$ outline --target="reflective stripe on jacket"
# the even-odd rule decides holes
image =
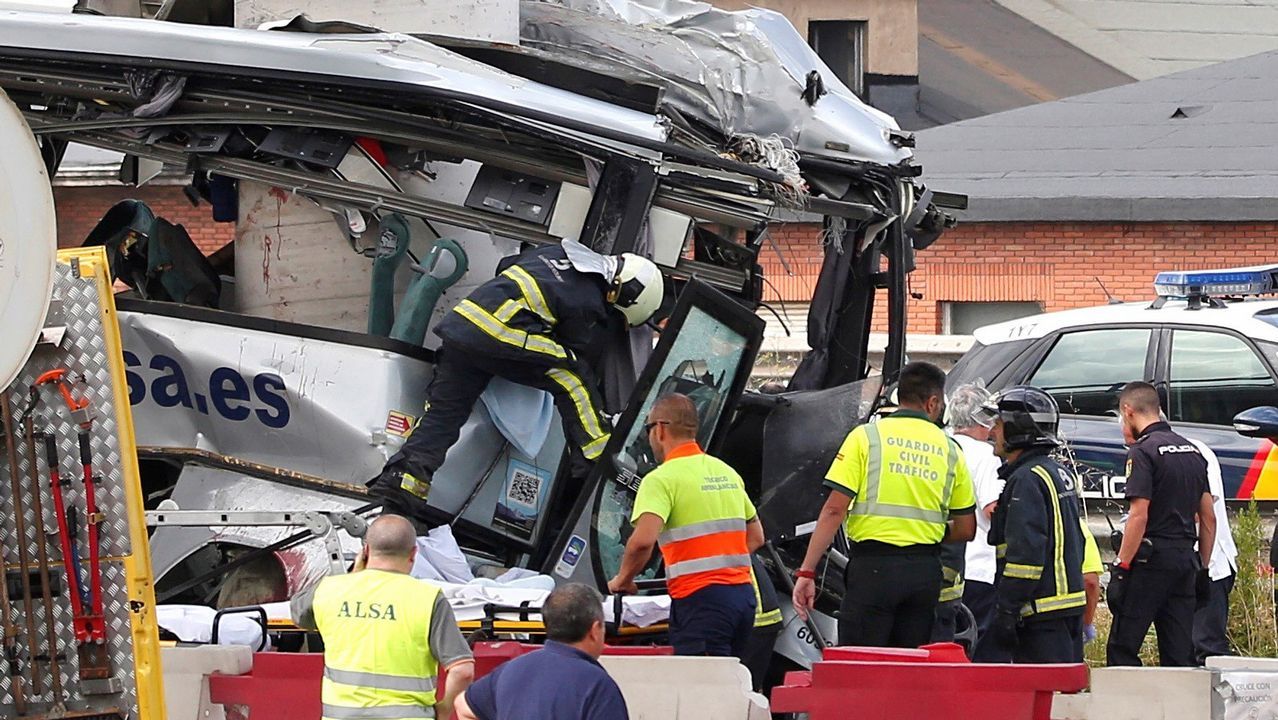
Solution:
[[[945,559],[942,558],[943,581],[938,601],[942,603],[958,600],[962,598],[965,588],[965,581],[961,570],[945,565]],[[963,545],[954,543],[943,546],[956,545],[961,550]]]
[[[853,497],[844,528],[852,542],[874,541],[899,546],[939,544],[945,535],[947,520],[951,514],[975,512],[975,498],[971,480],[957,444],[925,416],[913,411],[902,410],[876,422],[854,428],[840,449],[827,475],[826,486]]]
[[[765,627],[782,622],[782,614],[780,609],[778,596],[773,582],[761,560],[756,556],[752,556],[752,582],[755,593],[756,605],[756,611],[754,623],[755,628]]]
[[[507,263],[497,276],[476,288],[438,323],[435,332],[450,343],[502,357],[552,366],[572,365],[580,354],[593,355],[598,349],[597,337],[608,319],[607,289],[602,276],[575,270],[560,246],[548,246],[527,251]]]
[[[368,570],[324,579],[315,592],[313,604],[316,623],[325,643],[325,670],[322,685],[322,717],[326,720],[415,720],[435,717],[437,665],[429,646],[430,623],[439,588],[408,575],[377,570]]]
[[[1030,450],[999,471],[1007,481],[991,521],[990,542],[995,545],[998,554],[997,601],[999,609],[1018,611],[1022,616],[1075,615],[1082,613],[1086,603],[1082,574],[1084,539],[1078,511],[1079,503],[1078,483],[1070,472],[1062,467],[1041,450]]]
[[[756,514],[739,475],[727,464],[702,452],[693,442],[671,451],[662,464],[643,478],[635,500],[632,522],[647,512],[662,518],[664,527],[658,539],[663,556],[669,594],[675,598],[683,598],[709,585],[751,584],[751,559],[747,543],[746,525]]]

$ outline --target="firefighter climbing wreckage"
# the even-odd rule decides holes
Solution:
[[[765,10],[726,12],[679,0],[647,4],[523,1],[519,46],[401,35],[356,25],[285,18],[266,31],[87,16],[4,13],[0,28],[0,86],[29,125],[48,173],[85,146],[121,154],[123,177],[139,184],[165,173],[190,174],[189,196],[235,227],[235,242],[205,260],[183,230],[134,201],[113,208],[85,242],[107,247],[114,278],[130,287],[116,302],[147,507],[225,513],[310,510],[330,514],[339,525],[380,505],[365,483],[426,526],[448,525],[470,564],[447,578],[462,582],[478,568],[527,568],[601,588],[618,569],[638,479],[657,464],[640,425],[660,393],[681,392],[698,405],[698,443],[739,469],[768,532],[767,565],[783,587],[802,554],[824,475],[843,436],[878,406],[883,382],[869,367],[869,335],[877,291],[886,290],[889,338],[882,369],[889,381],[903,364],[906,287],[915,252],[937,239],[964,198],[926,190],[911,156],[912,137],[844,87],[781,15]],[[168,512],[150,536],[158,600],[221,607],[287,600],[341,565],[310,533],[281,528],[283,521],[182,522]],[[744,392],[762,334],[763,258],[779,253],[767,229],[784,211],[821,219],[824,262],[807,323],[808,353],[785,394]],[[800,664],[812,659],[838,597],[819,596],[813,623],[790,623],[777,651]],[[55,316],[33,307],[27,324],[37,331]],[[0,264],[0,289],[17,287],[10,265]],[[16,327],[21,300],[9,298],[4,317]]]
[[[594,354],[597,336],[606,325],[609,305],[620,311],[629,327],[641,327],[659,310],[664,293],[661,271],[650,260],[628,252],[616,257],[602,256],[573,241],[565,240],[562,246],[533,249],[498,267],[501,273],[459,302],[434,330],[443,340],[428,393],[425,411],[405,443],[370,487],[386,499],[384,507],[419,521],[421,532],[426,532],[426,502],[434,472],[439,468],[476,402],[495,377],[546,391],[553,396],[570,443],[571,473],[583,482],[591,464],[601,455],[610,436],[597,389],[585,358]]]

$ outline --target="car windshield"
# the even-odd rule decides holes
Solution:
[[[1276,327],[1278,327],[1278,308],[1258,312],[1255,316],[1257,320],[1260,320]]]

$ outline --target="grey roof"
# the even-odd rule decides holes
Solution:
[[[921,129],[1133,82],[1130,77],[991,0],[918,0],[919,43],[919,119],[897,114],[903,127]]]
[[[972,201],[964,219],[999,221],[1022,220],[1139,221],[1172,220],[1278,220],[1278,81],[1278,52],[1271,52],[1150,80],[937,127],[918,133],[917,155],[931,188],[969,194]]]

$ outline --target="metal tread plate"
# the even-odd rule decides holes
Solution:
[[[34,456],[44,518],[36,518],[31,495],[32,459],[20,427],[16,425],[19,475],[27,537],[23,538],[33,570],[37,560],[37,533],[43,532],[51,573],[57,577],[53,606],[66,711],[119,711],[121,718],[139,719],[127,577],[122,559],[131,552],[121,449],[96,278],[78,276],[70,264],[57,264],[54,295],[62,301],[67,332],[57,347],[40,344],[8,391],[15,424],[27,405],[28,391],[35,379],[47,370],[64,367],[80,381],[71,387],[75,398],[87,398],[92,415],[91,445],[98,509],[104,518],[100,527],[101,579],[107,650],[112,680],[81,683],[70,603],[43,445],[37,440]],[[89,569],[83,474],[79,458],[77,428],[55,386],[45,385],[32,415],[35,433],[54,433],[60,457],[64,504],[76,507],[82,518],[79,539],[82,578],[88,588]],[[19,632],[17,641],[28,714],[57,713],[47,660],[31,663],[23,595],[11,595],[13,625]],[[20,569],[17,531],[8,462],[0,462],[0,542],[6,574]],[[19,717],[14,706],[13,683],[7,664],[0,663],[0,717]],[[38,584],[33,589],[33,613],[39,656],[47,658],[46,619]],[[42,676],[42,693],[34,693],[33,672]]]

